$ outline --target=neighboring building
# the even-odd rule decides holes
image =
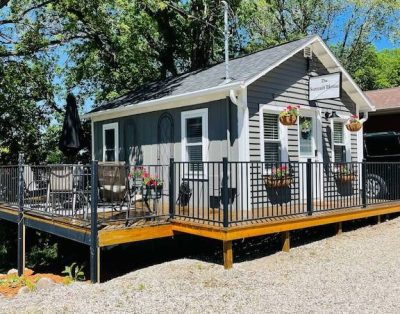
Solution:
[[[389,88],[364,92],[370,100],[372,104],[376,107],[376,111],[369,114],[369,118],[364,125],[364,132],[367,133],[382,132],[395,131],[400,132],[400,87],[393,88]]]

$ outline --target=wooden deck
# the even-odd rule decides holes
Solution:
[[[282,233],[282,249],[287,252],[290,248],[290,231],[307,228],[331,224],[338,224],[337,229],[340,233],[342,223],[347,221],[395,213],[400,213],[400,201],[376,205],[371,205],[366,208],[358,207],[316,212],[311,215],[301,214],[288,215],[284,217],[272,217],[236,223],[225,229],[221,224],[209,223],[191,218],[185,218],[175,217],[171,219],[164,217],[145,219],[139,219],[129,226],[119,221],[101,225],[98,232],[97,245],[98,249],[108,246],[160,238],[171,237],[177,234],[189,234],[222,241],[224,252],[224,268],[231,268],[233,262],[232,241],[242,239],[278,233]],[[47,232],[79,242],[91,246],[90,225],[62,217],[50,217],[33,212],[25,212],[24,217],[25,226]],[[18,223],[18,209],[0,205],[0,218]]]

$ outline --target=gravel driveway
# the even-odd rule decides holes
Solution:
[[[0,299],[0,313],[158,313],[263,313],[267,312],[282,313],[400,313],[400,218],[382,224],[363,228],[292,249],[289,253],[281,253],[234,265],[234,269],[225,272],[222,266],[194,260],[183,259],[142,269],[100,285],[79,284],[23,295],[11,300]]]

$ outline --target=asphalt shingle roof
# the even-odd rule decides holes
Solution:
[[[153,82],[139,87],[124,95],[114,100],[99,106],[90,112],[96,112],[139,103],[145,101],[159,99],[168,96],[173,96],[207,89],[224,84],[225,76],[225,65],[223,62],[208,68],[183,74],[179,76],[170,78],[160,81]],[[294,41],[230,60],[229,65],[229,69],[231,81],[228,83],[240,82],[245,81],[257,75],[287,55],[299,48],[316,35],[308,36],[302,39]]]
[[[364,92],[371,101],[376,108],[377,112],[379,110],[392,109],[397,108],[395,109],[400,109],[400,87],[393,87],[395,88],[391,88],[376,90],[368,91]]]

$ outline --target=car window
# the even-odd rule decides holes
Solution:
[[[366,140],[366,150],[368,156],[381,156],[396,155],[400,155],[400,140],[399,136],[377,136],[375,137],[368,137],[364,140]]]

